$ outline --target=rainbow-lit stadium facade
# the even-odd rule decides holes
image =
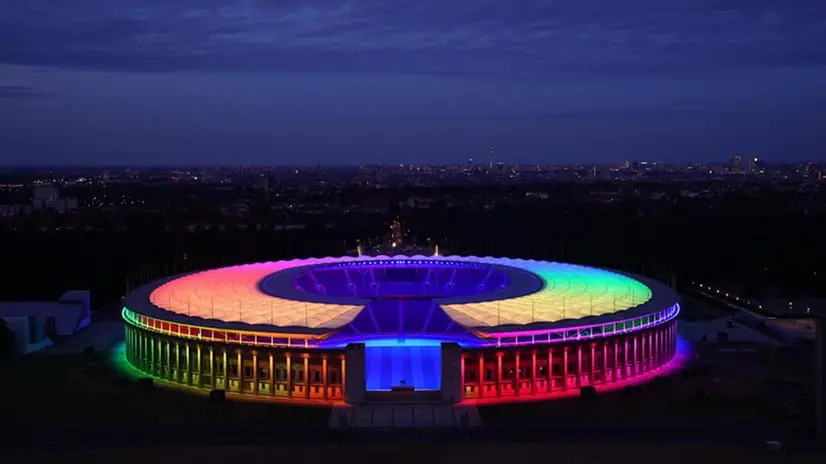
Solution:
[[[541,399],[578,393],[580,387],[592,385],[599,391],[641,382],[674,368],[679,364],[676,318],[680,309],[677,294],[667,286],[649,279],[620,272],[562,263],[487,257],[383,256],[309,259],[261,263],[222,268],[175,276],[148,284],[126,295],[122,314],[126,324],[126,360],[134,369],[168,383],[203,390],[225,390],[229,395],[291,401],[356,403],[387,400],[500,402],[515,399]]]

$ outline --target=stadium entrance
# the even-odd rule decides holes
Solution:
[[[441,386],[441,342],[431,340],[398,338],[372,341],[365,344],[365,379],[367,391],[438,391]]]

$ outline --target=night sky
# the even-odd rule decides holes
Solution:
[[[496,162],[610,162],[628,159],[675,161],[722,160],[736,153],[778,161],[826,158],[826,0],[342,0],[7,0],[0,2],[0,164],[317,164],[462,162],[473,156],[486,161],[487,146],[494,145]]]

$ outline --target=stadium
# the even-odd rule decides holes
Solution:
[[[205,391],[223,390],[231,396],[298,402],[333,403],[343,401],[354,404],[376,401],[429,401],[494,403],[512,400],[544,399],[579,393],[584,386],[603,391],[640,383],[667,372],[678,364],[677,316],[680,308],[677,294],[667,286],[646,278],[616,271],[555,262],[486,257],[430,256],[364,256],[269,262],[221,268],[174,276],[140,287],[126,295],[122,312],[126,327],[126,361],[136,370],[163,382]]]

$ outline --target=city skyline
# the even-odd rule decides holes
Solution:
[[[608,163],[629,159],[706,162],[741,154],[779,162],[822,158],[826,139],[817,120],[826,108],[826,55],[821,43],[826,30],[826,6],[807,1],[769,2],[657,2],[639,0],[621,5],[596,1],[547,6],[540,2],[441,3],[435,2],[314,2],[311,8],[295,2],[279,2],[278,7],[237,0],[213,2],[129,0],[68,6],[54,0],[0,5],[0,82],[0,151],[5,165],[138,165],[323,164],[462,164],[470,157],[484,158],[491,143],[500,162],[532,164]]]

